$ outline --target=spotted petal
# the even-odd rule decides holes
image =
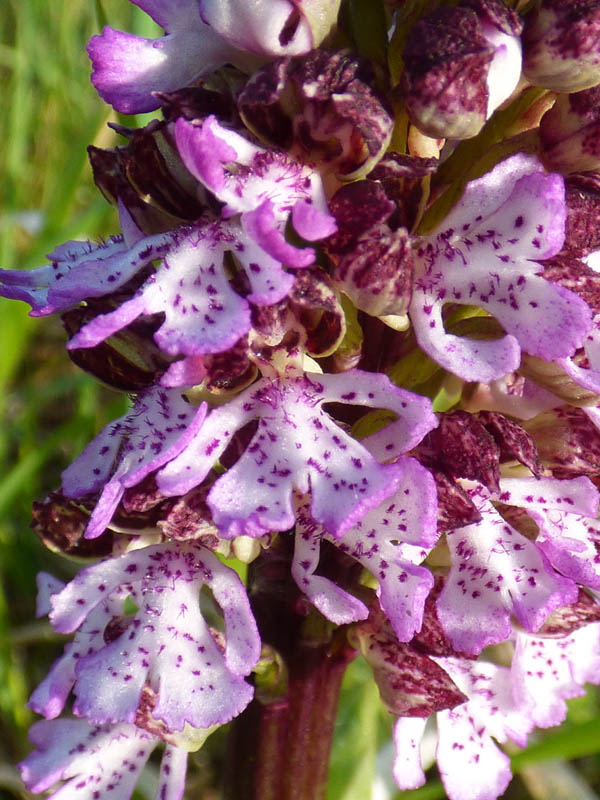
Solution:
[[[585,690],[574,678],[572,669],[573,651],[573,640],[571,636],[560,639],[542,638],[532,637],[518,632],[511,670],[515,698],[521,707],[531,718],[537,727],[548,727],[559,725],[564,719],[568,710],[564,700],[583,695]],[[589,627],[599,628],[597,624]],[[587,652],[584,658],[589,657]]]
[[[237,133],[221,126],[213,115],[198,125],[179,119],[175,127],[176,142],[181,156],[189,171],[225,204],[222,213],[226,218],[240,213],[242,225],[247,234],[270,256],[290,266],[305,267],[314,262],[315,252],[310,248],[298,248],[287,243],[284,237],[285,223],[291,211],[293,224],[300,235],[309,240],[314,241],[333,234],[336,229],[334,218],[328,214],[325,197],[320,177],[314,170],[293,160],[284,152],[259,148]]]
[[[91,726],[85,720],[63,719],[34,723],[28,736],[36,748],[20,765],[23,782],[35,794],[51,788],[58,780],[67,781],[50,796],[51,800],[94,800],[109,796],[114,800],[129,800],[146,761],[160,740],[133,725]],[[187,753],[168,745],[162,759],[160,782],[155,800],[180,800],[184,792]]]
[[[481,521],[447,533],[447,538],[452,560],[452,568],[437,605],[440,622],[456,649],[468,653],[479,653],[485,646],[509,639],[511,632],[511,614],[515,616],[524,629],[530,632],[537,631],[551,611],[576,600],[577,588],[573,581],[556,573],[541,550],[504,520],[492,505],[487,494],[480,485],[474,484],[468,490],[482,517]]]
[[[400,789],[404,791],[417,788],[425,784],[426,778],[421,764],[420,747],[428,718],[410,717],[399,717],[394,726],[394,735],[395,755],[393,767],[394,778]]]
[[[105,644],[104,633],[109,625],[115,621],[123,618],[123,604],[126,597],[131,596],[132,592],[125,590],[115,590],[94,608],[83,622],[71,643],[67,644],[62,654],[53,664],[48,674],[31,695],[29,706],[37,713],[49,719],[56,718],[63,710],[68,697],[77,679],[76,668],[80,659],[103,648]],[[58,594],[61,589],[57,589],[53,594]]]
[[[217,480],[208,497],[214,520],[223,535],[229,537],[244,534],[258,536],[270,530],[287,530],[296,522],[291,497],[294,488],[303,494],[312,491],[311,516],[335,536],[341,535],[368,511],[393,493],[400,480],[400,468],[396,465],[382,466],[364,446],[342,431],[322,408],[322,404],[337,402],[388,408],[398,414],[398,420],[365,441],[392,457],[410,448],[437,423],[428,400],[397,388],[383,375],[351,371],[341,375],[307,375],[302,378],[283,380],[262,379],[225,406],[214,410],[209,416],[202,431],[179,456],[157,474],[159,489],[169,495],[184,494],[202,481],[238,429],[258,418],[258,428],[246,450],[236,464]]]
[[[415,286],[409,311],[419,344],[439,364],[465,380],[491,382],[518,368],[521,350],[549,361],[570,356],[582,343],[591,323],[591,313],[586,303],[575,294],[538,276],[543,267],[535,261],[553,256],[562,247],[566,212],[562,177],[544,173],[535,158],[518,154],[501,163],[486,175],[470,183],[460,201],[438,229],[420,242],[415,263]],[[496,341],[469,340],[445,333],[441,310],[446,302],[480,306],[490,312],[507,331],[507,335]]]
[[[32,308],[32,316],[42,316],[70,308],[85,299],[102,296],[116,291],[140,271],[167,250],[173,238],[169,233],[141,238],[129,248],[120,236],[113,237],[105,243],[95,245],[90,242],[70,241],[55,249],[48,257],[53,263],[30,271],[12,270],[0,270],[0,295],[28,302]]]
[[[180,391],[154,387],[140,394],[129,412],[103,430],[63,474],[63,490],[67,497],[75,498],[101,491],[100,497],[93,512],[85,536],[94,539],[104,531],[120,501],[126,488],[136,485],[147,475],[180,453],[203,424],[207,405],[195,408],[185,401]]]
[[[292,574],[298,585],[324,615],[338,625],[367,618],[368,610],[366,606],[326,578],[315,574],[318,565],[321,539],[329,540],[364,566],[379,582],[377,593],[382,609],[390,621],[399,640],[408,641],[420,629],[425,599],[433,586],[433,577],[427,569],[417,566],[422,562],[437,539],[436,522],[437,511],[435,484],[431,475],[414,459],[402,456],[397,463],[402,469],[401,482],[395,494],[379,506],[370,511],[338,541],[311,520],[309,501],[299,505],[296,514],[296,535]]]
[[[455,708],[440,712],[437,717],[438,731],[437,763],[447,793],[451,800],[494,800],[504,792],[511,778],[509,759],[493,742],[492,737],[502,744],[509,738],[524,746],[533,723],[515,702],[512,696],[508,669],[488,663],[475,663],[453,658],[433,659],[447,671],[458,686],[469,698],[469,702]]]
[[[587,477],[581,477],[570,480],[558,480],[549,478],[535,479],[506,479],[501,482],[501,501],[526,509],[541,530],[535,543],[557,570],[578,583],[596,589],[600,589],[600,524],[596,518],[598,511],[598,490]]]
[[[252,689],[242,678],[255,666],[260,650],[260,640],[245,591],[236,574],[200,545],[175,543],[152,546],[93,566],[83,571],[59,594],[53,597],[51,619],[56,631],[71,632],[79,627],[106,597],[130,585],[139,611],[128,619],[123,631],[102,648],[79,659],[76,669],[75,712],[95,722],[134,722],[137,713],[142,691],[147,682],[158,698],[151,717],[165,723],[171,731],[181,731],[187,722],[195,728],[206,728],[229,721],[246,707],[252,696]],[[203,583],[210,588],[224,615],[226,646],[222,654],[200,611],[198,594]]]

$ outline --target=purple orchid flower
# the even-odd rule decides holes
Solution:
[[[253,689],[244,679],[254,667],[260,654],[260,641],[245,589],[234,571],[222,564],[212,552],[192,542],[154,545],[100,563],[83,570],[72,582],[49,598],[50,619],[57,632],[78,634],[31,700],[35,708],[54,717],[72,687],[76,697],[74,712],[96,724],[123,722],[135,723],[141,712],[142,693],[147,689],[155,699],[149,720],[163,722],[168,731],[182,731],[186,723],[201,730],[227,722],[242,711],[252,699]],[[210,589],[223,614],[225,625],[224,647],[208,627],[199,608],[199,591],[204,584]],[[125,593],[139,610],[128,616],[123,610],[123,600]],[[121,612],[107,626],[106,619],[121,605]]]
[[[433,577],[427,568],[419,566],[437,542],[437,494],[434,480],[430,473],[413,458],[401,457],[395,462],[402,469],[401,480],[395,494],[367,513],[338,540],[312,520],[309,500],[302,501],[296,511],[295,547],[291,570],[296,583],[323,615],[336,624],[343,624],[368,618],[369,610],[365,604],[326,578],[315,574],[318,565],[321,541],[329,541],[363,565],[379,582],[377,594],[381,606],[400,641],[409,641],[421,626],[425,600],[433,585]]]
[[[93,65],[92,82],[102,98],[120,112],[130,114],[152,111],[161,105],[155,93],[173,91],[190,85],[200,77],[229,62],[235,63],[241,67],[251,66],[254,62],[225,40],[201,19],[197,0],[131,0],[165,30],[165,37],[150,39],[106,27],[101,34],[92,37],[88,46],[88,53]]]
[[[515,634],[515,649],[511,668],[480,661],[475,662],[456,657],[430,657],[445,671],[468,698],[467,702],[436,714],[438,737],[436,759],[446,792],[451,800],[494,800],[505,791],[511,778],[509,758],[494,743],[494,739],[501,744],[510,739],[523,747],[535,725],[543,727],[559,724],[566,715],[565,699],[582,695],[584,682],[598,682],[600,653],[600,623],[583,626],[566,637],[557,639],[533,637],[523,633]],[[427,720],[423,717],[400,717],[395,724],[394,737],[396,748],[394,776],[401,789],[413,789],[423,785],[425,780],[420,757],[420,744]]]
[[[418,243],[415,261],[415,281],[409,313],[419,344],[437,363],[465,380],[488,383],[514,371],[519,366],[521,350],[549,361],[570,357],[582,343],[591,326],[591,313],[586,303],[574,293],[549,282],[539,275],[543,267],[537,262],[555,254],[562,248],[566,213],[563,179],[558,175],[545,173],[536,159],[522,154],[516,154],[497,165],[492,171],[468,184],[461,199],[437,229]],[[443,306],[449,304],[473,304],[489,311],[507,331],[507,335],[492,341],[465,339],[445,332],[442,317]]]
[[[581,535],[578,513],[593,514],[598,502],[597,491],[586,477],[564,481],[533,479],[501,480],[499,494],[491,495],[480,483],[460,481],[481,515],[481,521],[448,532],[447,539],[452,561],[452,568],[437,604],[440,621],[446,634],[458,651],[477,654],[487,646],[506,640],[512,634],[511,615],[515,617],[527,632],[537,632],[551,612],[574,601],[577,595],[577,587],[574,579],[561,574],[554,569],[546,553],[553,555],[552,546],[568,549],[573,540],[534,543],[509,524],[492,505],[492,499],[527,507],[528,513],[545,523],[548,536],[556,535],[550,524],[557,512],[569,512],[567,521],[574,524],[574,536]],[[559,569],[574,555],[565,553],[553,561]],[[582,571],[569,571],[578,580]]]
[[[154,387],[139,395],[130,411],[104,429],[63,474],[63,491],[67,497],[76,498],[101,491],[85,534],[87,538],[95,538],[104,531],[119,503],[126,488],[133,486],[181,452],[202,426],[206,413],[206,404],[196,409],[185,401],[180,391]]]
[[[331,235],[337,230],[334,218],[327,212],[327,205],[320,177],[314,170],[293,160],[284,152],[258,147],[239,134],[220,125],[214,116],[209,116],[199,126],[180,118],[176,123],[175,138],[182,160],[191,173],[224,204],[222,211],[224,219],[240,213],[243,230],[270,256],[289,266],[301,267],[313,264],[315,255],[311,248],[298,248],[286,243],[283,229],[290,214],[293,225],[298,234],[311,242]]]
[[[259,536],[268,531],[288,530],[296,521],[291,497],[294,488],[303,494],[312,491],[311,515],[334,536],[340,536],[362,518],[366,512],[394,493],[401,481],[402,465],[380,463],[394,459],[418,443],[425,434],[438,425],[429,400],[398,388],[385,376],[352,370],[343,374],[307,374],[299,378],[263,378],[225,405],[212,411],[199,433],[179,455],[157,473],[157,484],[163,493],[169,495],[184,494],[203,481],[236,432],[249,422],[258,419],[258,428],[240,460],[217,480],[208,496],[208,503],[221,535],[228,538],[243,534]],[[344,432],[321,407],[332,402],[390,409],[399,416],[397,420],[360,443]]]

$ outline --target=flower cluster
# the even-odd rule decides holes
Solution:
[[[394,777],[402,789],[424,783],[418,748],[428,717],[437,716],[439,770],[451,800],[494,800],[511,780],[508,756],[498,747],[509,739],[523,746],[533,728],[559,724],[586,681],[600,682],[600,493],[600,279],[594,268],[600,248],[600,164],[593,107],[599,83],[599,3],[581,3],[569,14],[558,0],[542,0],[524,21],[500,0],[465,0],[412,19],[390,5],[380,38],[342,3],[314,0],[133,0],[165,30],[153,41],[108,28],[89,42],[93,86],[116,111],[162,113],[142,130],[118,129],[128,141],[110,150],[89,149],[96,182],[118,209],[122,232],[101,243],[67,241],[33,271],[0,270],[0,295],[30,303],[32,315],[62,314],[72,360],[118,389],[133,389],[130,411],[104,429],[64,473],[61,488],[36,515],[43,539],[52,518],[77,512],[79,538],[104,557],[66,584],[40,574],[38,610],[59,633],[75,635],[29,702],[45,718],[30,731],[35,750],[22,764],[23,780],[34,793],[58,785],[52,798],[128,798],[154,746],[165,742],[157,799],[182,797],[187,751],[198,749],[213,730],[276,696],[283,708],[294,684],[265,686],[265,663],[287,657],[274,630],[285,607],[299,618],[326,619],[348,650],[367,659],[387,710],[396,718]],[[267,615],[260,567],[275,556],[286,565],[288,599],[280,607],[274,592]],[[105,358],[117,336],[137,353],[134,387],[124,356]],[[250,564],[247,586],[222,556],[241,555]],[[59,718],[72,695],[72,717]]]

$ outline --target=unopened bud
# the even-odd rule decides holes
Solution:
[[[199,199],[197,183],[181,163],[173,148],[164,123],[154,121],[144,128],[133,130],[118,127],[118,132],[129,140],[125,146],[107,149],[89,146],[88,153],[95,183],[109,202],[116,206],[119,201],[125,206],[140,230],[151,233],[168,230],[185,221],[196,220],[206,207]]]
[[[122,391],[140,391],[154,383],[159,375],[167,369],[170,362],[154,343],[151,335],[154,331],[152,323],[146,320],[138,320],[130,324],[126,329],[111,336],[108,340],[90,348],[78,348],[68,351],[70,357],[79,367],[108,385]],[[91,304],[69,310],[62,315],[62,320],[68,334],[72,336],[85,324],[111,306],[98,300],[96,305]]]
[[[600,0],[541,0],[535,10],[527,15],[523,40],[523,68],[525,75],[532,84],[559,92],[577,92],[600,84]]]
[[[600,85],[590,89],[567,95],[559,95],[553,107],[542,117],[539,130],[544,162],[549,169],[566,174],[600,169]]]
[[[289,150],[301,160],[319,163],[321,169],[334,173],[341,180],[347,181],[366,175],[377,162],[389,144],[394,122],[384,102],[373,89],[374,76],[370,63],[344,51],[336,52],[316,50],[305,56],[283,59],[267,64],[252,76],[238,100],[238,107],[246,125],[262,139],[272,145]]]
[[[457,139],[475,137],[497,107],[509,97],[517,86],[521,71],[520,26],[518,18],[498,0],[468,0],[469,7],[442,7],[423,18],[412,29],[403,56],[405,67],[403,78],[403,90],[407,111],[412,122],[428,136]]]

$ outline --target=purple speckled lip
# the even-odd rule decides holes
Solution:
[[[311,515],[336,537],[342,535],[369,510],[391,495],[402,477],[399,465],[381,463],[395,458],[418,442],[437,422],[429,401],[397,388],[386,377],[354,371],[342,374],[309,375],[293,380],[262,379],[224,406],[213,411],[187,447],[156,474],[158,486],[167,495],[182,495],[203,480],[238,430],[253,419],[258,419],[258,428],[240,460],[216,481],[208,497],[208,503],[222,536],[231,537],[242,534],[257,536],[272,530],[285,530],[293,526],[295,518],[292,502],[292,490],[312,491]],[[398,414],[398,419],[382,431],[369,437],[361,444],[344,432],[322,409],[323,404],[333,402],[387,408]]]
[[[577,294],[549,282],[539,274],[543,266],[537,261],[554,255],[563,247],[566,212],[563,181],[560,176],[545,173],[536,158],[518,154],[497,165],[491,172],[468,184],[461,199],[436,231],[422,238],[417,249],[415,263],[415,283],[409,313],[419,344],[437,363],[466,380],[489,383],[515,370],[519,366],[521,350],[549,361],[567,357],[582,345],[591,324],[590,308]],[[445,333],[441,310],[448,303],[471,304],[485,309],[499,321],[508,335],[494,341],[470,340]]]

